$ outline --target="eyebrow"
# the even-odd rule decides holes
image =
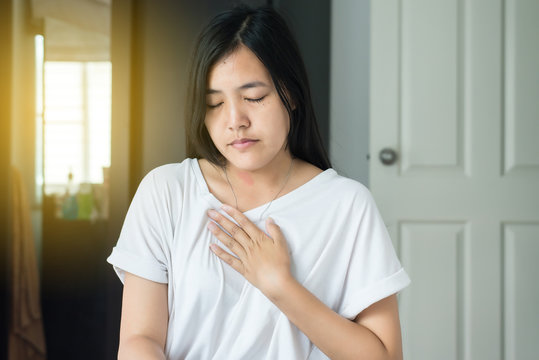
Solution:
[[[268,87],[268,85],[263,82],[259,81],[254,81],[245,84],[237,88],[237,90],[243,90],[256,87]],[[207,88],[206,94],[211,94],[220,93],[223,91],[209,88],[208,90]]]

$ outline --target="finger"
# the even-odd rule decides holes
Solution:
[[[266,230],[269,235],[274,242],[281,242],[281,244],[284,240],[284,236],[283,236],[279,226],[276,224],[272,218],[268,217],[266,220]]]
[[[253,223],[240,211],[230,206],[226,205],[222,205],[222,209],[233,218],[248,236],[252,239],[256,239],[260,237],[261,230]]]
[[[215,254],[222,260],[229,265],[235,270],[241,274],[243,275],[244,271],[243,270],[243,265],[241,261],[227,252],[217,245],[216,244],[212,244],[211,243],[210,248],[214,254]]]
[[[218,212],[212,209],[208,210],[208,216],[222,227],[230,236],[236,240],[246,249],[249,245],[250,239],[246,232],[239,226]]]
[[[229,249],[235,254],[241,258],[245,258],[245,250],[241,244],[233,238],[227,234],[214,223],[215,222],[210,221],[207,226],[214,236],[218,239]]]

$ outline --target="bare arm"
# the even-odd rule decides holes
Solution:
[[[168,321],[168,315],[167,284],[163,284],[144,279],[126,272],[124,282],[120,335],[120,342],[118,356],[118,360],[127,359],[131,360],[142,359],[165,359],[164,350],[166,338]]]
[[[385,359],[398,360],[402,359],[402,351],[400,327],[396,295],[392,295],[372,305],[359,314],[354,322],[342,317],[324,304],[300,284],[292,278],[275,297],[270,298],[281,311],[321,350],[331,359]]]
[[[399,316],[396,295],[392,295],[372,305],[361,313],[352,321],[341,316],[328,307],[294,279],[290,271],[290,260],[285,240],[278,226],[271,221],[265,223],[270,237],[256,227],[248,218],[234,208],[223,206],[223,209],[237,221],[237,225],[215,211],[207,212],[211,219],[223,227],[227,233],[211,223],[208,226],[215,236],[233,252],[238,256],[233,256],[214,244],[210,246],[216,255],[245,277],[250,282],[259,289],[321,350],[332,359],[373,359],[396,360],[402,359],[402,351]]]

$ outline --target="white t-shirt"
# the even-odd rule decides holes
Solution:
[[[216,243],[227,249],[207,228],[207,210],[213,208],[223,213],[220,201],[210,193],[196,159],[187,159],[180,163],[165,165],[152,170],[142,181],[130,206],[117,245],[108,259],[122,280],[125,271],[156,282],[168,283],[168,299],[169,321],[165,352],[168,359],[328,359],[325,355],[272,303],[256,288],[210,251],[209,244]],[[267,204],[245,212],[246,216],[264,231],[264,220],[270,215],[280,227],[287,241],[291,257],[291,271],[295,278],[326,305],[344,317],[351,319],[370,305],[406,287],[410,281],[398,260],[384,224],[367,188],[355,181],[338,175],[334,169],[327,169],[305,184],[273,201],[267,209]]]

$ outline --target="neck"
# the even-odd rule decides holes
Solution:
[[[273,189],[281,186],[289,174],[293,161],[292,157],[287,153],[286,153],[278,159],[277,158],[269,164],[263,168],[254,170],[248,170],[235,167],[232,163],[228,163],[225,168],[227,177],[232,183],[236,191],[246,190],[267,189]]]
[[[279,161],[273,166],[267,166],[263,169],[259,169],[256,171],[248,171],[229,165],[223,169],[224,176],[234,197],[234,206],[240,210],[243,211],[267,202],[269,207],[274,200],[282,194],[288,182],[293,169],[293,160],[291,156],[287,156],[286,161]]]

